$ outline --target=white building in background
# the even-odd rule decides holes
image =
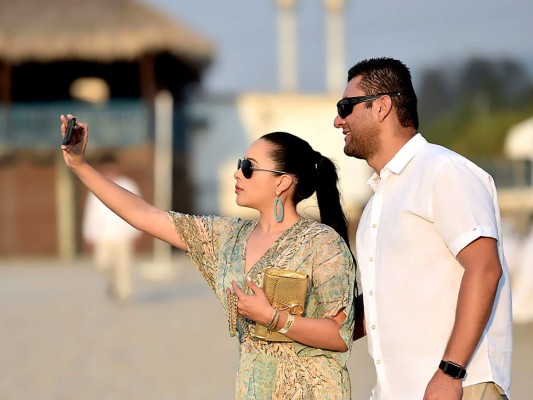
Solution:
[[[525,166],[527,166],[528,170],[524,170],[524,178],[522,183],[526,186],[533,186],[533,117],[531,117],[512,127],[507,134],[504,145],[504,151],[506,156],[512,160],[525,161]]]
[[[503,204],[502,215],[508,214],[515,219],[510,225],[521,228],[514,231],[508,226],[508,238],[504,240],[512,281],[513,305],[513,318],[515,322],[525,323],[533,320],[533,116],[512,127],[507,134],[504,146],[505,155],[510,159],[516,162],[518,166],[518,172],[517,187],[506,189],[499,191],[500,205]]]

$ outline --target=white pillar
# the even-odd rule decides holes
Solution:
[[[346,83],[347,70],[345,72],[345,53],[344,30],[343,9],[344,11],[344,0],[324,0],[324,5],[326,12],[326,83],[328,92],[337,94],[342,92]]]
[[[170,210],[172,206],[172,197],[173,145],[172,141],[173,133],[173,99],[171,94],[167,91],[162,91],[157,94],[155,100],[155,127],[154,182],[154,205],[164,210]],[[159,264],[171,264],[172,249],[170,245],[157,239],[154,239],[154,261]]]
[[[286,92],[293,92],[297,90],[298,83],[297,72],[297,35],[296,28],[295,9],[297,0],[276,0],[278,8],[278,64],[279,68],[280,90]]]

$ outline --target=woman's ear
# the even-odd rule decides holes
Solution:
[[[280,176],[276,189],[276,193],[280,194],[290,189],[293,185],[293,179],[292,175],[286,174]]]

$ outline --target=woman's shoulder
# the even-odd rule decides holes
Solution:
[[[310,236],[314,237],[318,240],[323,240],[329,242],[333,240],[343,240],[339,234],[331,226],[327,225],[315,220],[307,218],[302,218],[301,222],[304,230]]]
[[[167,214],[171,220],[176,221],[187,221],[190,223],[194,222],[194,223],[202,225],[209,225],[215,227],[237,228],[238,229],[243,226],[248,225],[255,221],[239,218],[241,217],[233,217],[221,216],[210,214],[202,215],[198,215],[183,213],[175,211],[167,211]]]

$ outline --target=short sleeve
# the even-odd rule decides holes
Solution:
[[[355,266],[352,256],[347,246],[342,238],[335,236],[319,246],[316,250],[313,269],[313,277],[312,281],[314,294],[317,304],[317,317],[322,318],[332,318],[338,314],[341,310],[345,310],[346,318],[340,329],[341,336],[348,346],[351,347],[353,333],[354,317],[354,313],[353,304],[354,300]]]
[[[180,238],[185,242],[188,254],[195,266],[206,280],[211,289],[215,291],[215,281],[221,241],[220,233],[226,231],[226,226],[230,221],[223,218],[212,216],[194,216],[167,210],[167,214]]]
[[[470,243],[480,237],[490,237],[498,239],[497,223],[496,218],[495,188],[492,177],[474,165],[467,164],[467,160],[454,160],[444,163],[436,172],[432,185],[432,209],[435,226],[441,237],[454,256]]]

